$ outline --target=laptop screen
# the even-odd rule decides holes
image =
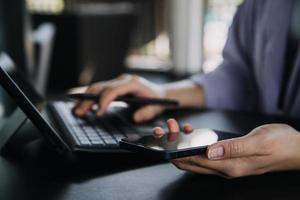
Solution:
[[[18,118],[21,122],[22,115],[29,118],[34,125],[39,129],[42,136],[56,148],[61,150],[66,148],[67,146],[60,137],[50,124],[43,118],[39,111],[42,107],[41,103],[42,99],[37,93],[28,81],[19,73],[15,70],[13,63],[7,55],[1,52],[0,57],[0,90],[1,94],[0,103],[1,104],[0,109],[0,116],[4,119],[2,126],[7,128],[7,124],[11,126],[18,127],[18,126],[12,118]],[[0,145],[1,143],[1,135],[4,132],[8,132],[0,129]]]
[[[13,100],[7,93],[0,84],[0,127],[10,115],[14,112],[17,107]]]
[[[10,138],[16,131],[21,124],[26,120],[26,116],[24,114],[18,107],[14,101],[4,88],[0,84],[0,150],[5,145]],[[0,66],[5,66],[8,68],[13,68],[13,64],[9,58],[4,54],[0,54]]]

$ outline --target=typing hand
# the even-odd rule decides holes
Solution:
[[[238,138],[220,141],[208,147],[206,155],[200,155],[176,159],[171,162],[178,168],[186,171],[203,174],[212,174],[230,178],[261,174],[273,171],[300,170],[300,133],[288,125],[282,124],[270,124],[268,125],[260,126],[249,133],[248,135]],[[172,141],[178,135],[179,129],[178,123],[173,119],[167,121],[169,131],[169,137]],[[159,127],[156,127],[153,132],[154,136],[160,137],[166,133]],[[192,127],[189,125],[185,125],[184,128],[186,133],[192,131]]]
[[[90,86],[86,91],[86,93],[93,94],[100,94],[101,92],[101,97],[98,103],[98,108],[97,115],[100,116],[107,110],[109,104],[117,98],[117,97],[125,95],[133,95],[141,97],[154,98],[164,98],[164,92],[163,88],[140,77],[131,75],[123,75],[111,81],[96,83]],[[142,122],[151,119],[164,110],[163,106],[155,105],[149,105],[139,108],[134,114],[133,119],[137,122]],[[74,108],[74,112],[78,117],[82,117],[90,110],[94,103],[93,101],[86,100],[77,103]]]

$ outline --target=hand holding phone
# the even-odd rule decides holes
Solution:
[[[190,125],[186,124],[183,129],[183,131],[180,131],[178,123],[172,119],[167,121],[168,125],[169,131],[167,134],[162,128],[156,127],[154,130],[154,134],[147,136],[131,138],[127,138],[123,139],[120,143],[121,148],[124,148],[128,150],[139,152],[158,157],[163,159],[170,160],[177,158],[205,153],[208,146],[221,140],[228,139],[236,137],[241,135],[208,129],[197,129],[193,130]]]

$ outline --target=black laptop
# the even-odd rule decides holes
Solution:
[[[15,112],[11,112],[7,117],[3,126],[5,130],[0,129],[0,132],[13,132],[22,122],[22,118],[29,118],[34,125],[39,129],[43,137],[53,145],[59,151],[82,152],[125,152],[121,150],[118,143],[121,139],[129,136],[133,136],[137,134],[142,134],[131,122],[129,112],[122,106],[118,106],[110,107],[107,113],[102,117],[96,117],[93,109],[83,118],[76,118],[72,113],[73,102],[65,100],[57,100],[45,103],[35,91],[31,84],[16,70],[11,59],[4,52],[0,56],[0,85],[1,99],[6,98],[6,102],[14,102],[16,106]],[[2,141],[2,146],[9,137],[8,134]],[[0,100],[3,106],[6,107],[5,101]],[[150,134],[146,131],[143,131],[143,134]],[[19,114],[22,109],[23,117]],[[12,130],[7,131],[7,128]],[[1,149],[1,140],[0,147]]]

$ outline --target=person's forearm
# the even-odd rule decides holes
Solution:
[[[181,107],[195,107],[200,108],[204,106],[204,93],[202,88],[191,81],[189,80],[183,80],[185,81],[181,81],[168,84],[164,85],[165,96],[166,98],[175,99],[179,101]]]

